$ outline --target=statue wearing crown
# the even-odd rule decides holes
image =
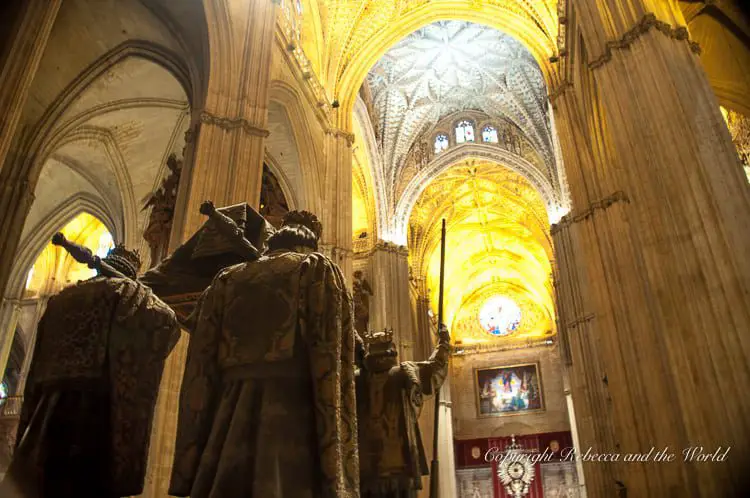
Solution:
[[[18,428],[17,448],[5,479],[0,487],[0,495],[25,497],[61,497],[86,496],[107,498],[136,495],[143,489],[152,419],[164,362],[179,336],[179,329],[174,312],[154,295],[150,289],[135,279],[141,262],[139,255],[120,246],[114,247],[102,261],[86,249],[67,242],[60,233],[52,243],[64,246],[77,260],[81,255],[99,275],[66,288],[50,299],[39,325]]]
[[[183,497],[346,498],[359,497],[359,477],[354,375],[355,349],[351,296],[339,267],[317,251],[322,225],[312,213],[294,210],[284,216],[281,227],[266,240],[268,251],[219,272],[199,301],[192,330],[180,396],[176,445],[169,495]]]
[[[363,338],[366,348],[364,367],[357,373],[357,406],[359,439],[361,498],[415,498],[418,490],[422,488],[421,478],[429,472],[418,422],[425,398],[440,389],[447,375],[450,352],[450,338],[446,328],[441,326],[436,349],[427,361],[398,363],[392,330],[365,334]]]

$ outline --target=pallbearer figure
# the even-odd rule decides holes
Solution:
[[[437,347],[429,359],[422,362],[398,362],[392,331],[365,334],[363,338],[366,345],[365,367],[359,371],[357,378],[357,408],[359,431],[361,498],[415,498],[418,490],[422,488],[421,478],[429,472],[418,423],[425,396],[433,395],[442,385],[448,371],[448,361],[450,354],[450,338],[446,327],[441,327]]]
[[[70,244],[59,234],[54,242],[63,245],[78,259],[88,254],[89,264],[110,276],[100,275],[66,288],[50,299],[39,325],[20,418],[17,447],[5,479],[0,487],[0,496],[24,498],[85,497],[108,498],[138,495],[143,489],[152,419],[164,362],[180,335],[174,312],[154,295],[150,289],[135,280],[141,261],[136,253],[117,245],[102,262],[84,248]]]
[[[326,256],[316,253],[322,225],[312,213],[295,211],[285,214],[282,227],[268,239],[268,251],[258,259],[227,268],[216,277],[201,299],[196,326],[191,336],[180,398],[175,458],[169,494],[175,496],[197,498],[355,498],[359,497],[356,415],[354,396],[354,359],[355,337],[352,320],[352,301],[340,269]]]

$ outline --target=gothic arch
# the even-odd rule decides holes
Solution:
[[[503,149],[479,143],[468,143],[450,148],[437,156],[421,171],[411,180],[404,190],[397,204],[393,221],[389,229],[389,239],[400,244],[405,244],[407,237],[408,222],[413,208],[425,188],[445,171],[456,164],[471,159],[475,159],[489,161],[508,168],[524,177],[537,191],[543,200],[549,216],[553,217],[559,208],[560,200],[554,188],[536,167],[523,158]]]
[[[352,112],[358,91],[368,71],[390,48],[407,35],[436,21],[451,20],[467,21],[492,27],[510,35],[526,46],[538,63],[549,88],[555,77],[555,70],[550,60],[557,50],[555,38],[544,32],[540,24],[525,13],[490,5],[482,5],[480,9],[464,2],[442,2],[438,3],[426,3],[407,12],[395,22],[386,25],[367,39],[367,43],[362,45],[350,58],[338,74],[328,76],[335,85],[335,95],[341,103],[341,108],[343,112],[339,112],[339,128],[350,130]],[[557,14],[552,16],[556,23]]]
[[[310,120],[315,118],[307,115],[306,109],[297,90],[287,83],[275,79],[270,85],[269,98],[271,105],[275,104],[279,106],[290,132],[290,136],[297,154],[298,165],[289,165],[298,171],[284,171],[284,175],[287,179],[294,192],[295,203],[298,209],[306,209],[316,213],[320,212],[323,193],[321,181],[322,161],[320,147],[316,147],[316,141],[312,134]],[[280,170],[284,169],[277,154],[273,155]],[[297,182],[291,178],[296,174],[300,176]],[[273,140],[273,133],[266,141]]]
[[[34,184],[39,171],[45,160],[44,154],[49,148],[49,142],[57,135],[52,131],[59,126],[70,123],[60,123],[60,119],[81,94],[111,69],[130,57],[138,57],[149,61],[168,71],[182,87],[190,103],[195,98],[187,66],[181,60],[178,55],[163,47],[145,40],[129,40],[108,52],[92,63],[69,84],[45,112],[28,144],[25,148],[28,159],[24,166],[24,172],[28,171],[30,182]],[[140,99],[135,102],[112,103],[111,105],[129,106],[150,103],[147,99]],[[106,112],[107,104],[89,111],[93,113]],[[78,117],[84,118],[85,114]]]
[[[123,232],[109,212],[108,208],[102,200],[86,192],[78,192],[70,197],[55,209],[32,229],[29,234],[18,246],[17,258],[12,269],[5,296],[22,297],[26,276],[29,270],[40,253],[50,241],[53,235],[68,223],[82,213],[88,213],[101,221],[112,235],[115,241],[122,241]]]

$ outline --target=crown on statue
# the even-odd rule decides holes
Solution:
[[[312,213],[302,210],[304,211],[290,211],[284,215],[282,225],[287,226],[294,225],[303,226],[311,230],[317,239],[320,239],[322,232],[322,225],[318,218]]]
[[[368,347],[388,345],[392,344],[393,340],[393,329],[384,329],[384,330],[375,332],[371,331],[365,333],[362,338],[364,342]]]
[[[131,278],[136,278],[136,277],[141,266],[141,257],[137,250],[128,250],[123,244],[118,244],[110,250],[104,260],[105,261],[119,271]]]

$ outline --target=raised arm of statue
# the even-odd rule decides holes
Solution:
[[[438,334],[438,342],[435,349],[430,357],[427,361],[417,363],[419,370],[420,381],[425,395],[432,395],[441,387],[448,373],[448,362],[451,353],[450,338],[447,327],[441,324]]]

